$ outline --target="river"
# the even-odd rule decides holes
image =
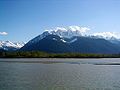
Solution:
[[[36,58],[22,58],[20,59],[0,59],[0,90],[120,90],[120,60],[119,58],[115,58],[87,59],[63,59],[65,58],[59,59],[54,59],[42,58],[44,59]]]

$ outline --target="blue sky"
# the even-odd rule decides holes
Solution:
[[[49,29],[55,27],[64,27],[74,25],[82,26],[87,27],[91,29],[90,32],[119,32],[120,30],[120,0],[0,0],[0,32],[6,32],[9,34],[5,35],[0,34],[0,40],[20,41],[27,41],[42,33],[45,29]]]

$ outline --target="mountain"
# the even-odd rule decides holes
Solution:
[[[40,35],[29,41],[29,44],[35,43],[40,40],[44,38],[49,35],[56,35],[62,38],[69,38],[69,39],[75,36],[79,36],[78,37],[80,36],[93,38],[100,39],[104,39],[116,44],[120,44],[120,40],[119,35],[117,35],[113,32],[114,33],[110,32],[95,33],[89,35],[87,34],[86,33],[87,30],[88,32],[89,28],[76,26],[70,26],[65,28],[61,27],[57,27],[56,29],[46,30]]]
[[[5,50],[4,49],[0,49],[0,52],[5,52]]]
[[[25,44],[25,46],[24,46],[19,50],[28,51],[39,51],[37,50],[41,51],[50,52],[57,53],[70,52],[70,48],[69,44],[68,44],[64,42],[63,41],[59,36],[55,35],[49,35],[44,38],[36,42],[31,44],[32,43],[27,42],[29,43]]]
[[[112,32],[114,33],[110,32],[104,32],[100,33],[95,33],[89,36],[96,38],[101,38],[109,41],[115,44],[119,44],[118,45],[120,44],[120,39],[119,35],[120,37],[119,33]]]
[[[24,46],[25,43],[23,42],[19,43],[21,42],[15,42],[15,43],[8,41],[0,41],[0,49],[3,50],[1,49],[8,51],[13,51],[19,49]]]
[[[39,41],[49,35],[56,35],[62,38],[71,38],[75,36],[84,36],[85,34],[84,33],[89,30],[88,28],[84,27],[72,26],[70,26],[65,28],[57,27],[56,29],[50,30],[45,30],[45,32],[44,32],[40,35],[29,41],[29,44],[32,43],[30,44],[35,43]]]
[[[40,35],[31,40],[20,49],[22,51],[42,51],[52,53],[64,53],[71,52],[75,53],[73,52],[80,53],[100,53],[104,54],[107,53],[105,54],[119,53],[120,51],[120,46],[116,44],[112,43],[108,40],[102,38],[98,38],[86,36],[80,35],[79,36],[75,34],[73,35],[75,36],[69,37],[65,37],[61,35],[63,34],[57,34],[46,31],[47,32],[42,32],[44,33]],[[68,33],[67,33],[68,35],[70,34]],[[70,32],[69,30],[68,32]]]
[[[20,47],[20,51],[41,51],[53,53],[63,53],[67,52],[86,53],[103,53],[109,54],[120,53],[120,40],[115,34],[110,32],[96,33],[89,35],[85,34],[89,29],[85,27],[71,26],[70,27],[64,28],[57,27],[56,29],[48,30],[44,31],[44,32],[31,40],[27,43],[21,48]]]
[[[78,37],[77,40],[78,41],[76,41],[72,43],[71,43],[75,50],[75,52],[90,53],[99,53],[106,54],[119,53],[120,51],[120,46],[112,43],[109,41],[104,39],[98,38],[84,37]]]

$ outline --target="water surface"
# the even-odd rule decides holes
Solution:
[[[120,90],[120,60],[119,58],[115,59],[114,58],[102,59],[31,59],[27,58],[29,59],[0,59],[0,90]]]

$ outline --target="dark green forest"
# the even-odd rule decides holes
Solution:
[[[120,56],[120,54],[92,54],[78,53],[49,53],[37,51],[27,51],[21,52],[15,51],[17,52],[0,52],[0,58],[119,58]]]

